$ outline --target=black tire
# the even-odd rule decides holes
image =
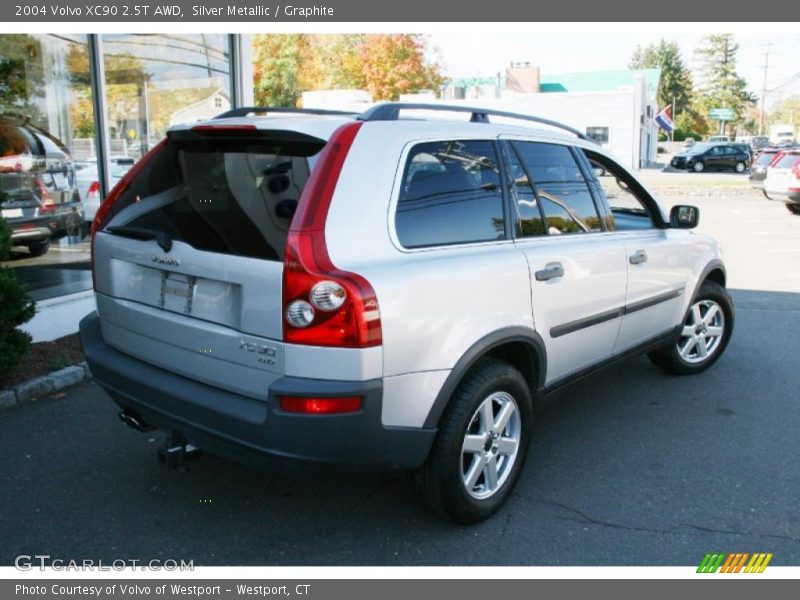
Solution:
[[[692,169],[695,173],[699,173],[704,171],[705,167],[704,163],[701,161],[697,161],[699,162],[694,163],[692,167]]]
[[[738,161],[735,165],[735,171],[738,173],[744,173],[746,169],[746,165],[743,161]]]
[[[786,203],[786,207],[791,213],[796,215],[800,215],[800,204],[792,203]]]
[[[724,323],[722,333],[714,350],[704,359],[694,362],[689,362],[682,357],[679,348],[682,338],[671,341],[669,345],[648,354],[649,359],[658,367],[669,374],[680,375],[690,375],[699,373],[709,368],[718,360],[725,350],[731,336],[734,325],[734,309],[732,299],[725,288],[712,281],[705,281],[692,301],[682,323],[685,327],[693,306],[703,301],[710,301],[717,304],[721,309],[724,316]]]
[[[529,387],[523,376],[512,366],[500,360],[485,358],[479,361],[464,377],[456,389],[439,423],[439,431],[430,453],[425,463],[416,474],[417,488],[425,503],[435,512],[461,524],[473,524],[486,519],[496,512],[509,497],[522,470],[530,442],[533,417],[533,401]],[[470,495],[462,478],[463,461],[462,448],[466,434],[474,415],[483,402],[496,392],[503,392],[513,398],[519,411],[520,432],[518,450],[504,481],[493,494],[486,498],[478,499]]]
[[[44,241],[31,243],[27,245],[29,252],[32,257],[39,257],[45,255],[49,251],[50,247],[50,239]]]

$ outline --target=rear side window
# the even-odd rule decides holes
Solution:
[[[769,165],[775,157],[776,153],[763,153],[759,156],[755,162],[755,164],[760,166]]]
[[[324,143],[282,143],[271,141],[200,139],[172,142],[141,171],[113,208],[118,215],[111,224],[117,226],[122,225],[165,233],[174,241],[184,242],[199,250],[271,260],[282,260],[286,236],[300,196],[309,176],[310,158],[320,151]]]
[[[496,240],[505,238],[503,202],[497,155],[493,141],[466,141],[461,140],[424,143],[414,146],[407,157],[395,217],[395,225],[398,239],[405,248],[416,248]]]
[[[784,154],[778,161],[775,166],[775,168],[783,168],[781,169],[789,168],[793,168],[796,163],[800,160],[800,154]]]
[[[600,218],[586,180],[575,158],[569,148],[563,145],[533,142],[514,142],[514,146],[518,152],[525,170],[531,179],[545,223],[544,231],[550,235],[596,232],[602,230]],[[532,228],[530,232],[536,235],[536,228]]]

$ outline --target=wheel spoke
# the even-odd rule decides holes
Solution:
[[[683,328],[682,333],[682,337],[690,337],[694,335],[695,329],[692,325],[685,325]]]
[[[485,482],[488,490],[492,490],[496,489],[498,481],[497,464],[497,459],[495,455],[488,458],[485,468]]]
[[[501,437],[497,442],[498,452],[499,454],[506,455],[514,454],[517,448],[518,444],[518,440],[514,438]]]
[[[694,348],[697,343],[697,339],[694,337],[690,337],[684,345],[679,351],[682,357],[687,357]]]
[[[476,456],[473,460],[468,471],[465,476],[465,485],[468,490],[472,490],[475,486],[478,479],[486,466],[487,460],[486,456],[480,455],[482,456]]]
[[[487,399],[482,405],[480,409],[481,419],[481,432],[488,432],[492,430],[494,424],[493,403],[491,399]]]
[[[486,438],[482,435],[466,435],[464,440],[463,449],[464,452],[473,453],[473,454],[482,452],[486,441]]]
[[[515,412],[515,408],[513,402],[505,402],[507,403],[503,406],[494,422],[492,429],[493,433],[501,434],[505,429],[510,419]]]
[[[698,355],[700,358],[704,358],[708,355],[707,348],[706,339],[702,337],[697,339],[697,345]]]
[[[691,309],[692,319],[692,324],[699,325],[702,321],[702,317],[700,308],[699,304],[695,304]]]
[[[708,308],[708,310],[704,316],[702,320],[704,324],[709,325],[713,320],[720,308],[715,304]]]
[[[707,336],[712,337],[718,337],[722,336],[723,332],[723,328],[721,327],[716,326],[712,326],[707,328]]]

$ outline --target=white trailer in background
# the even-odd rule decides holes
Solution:
[[[790,123],[784,123],[780,124],[775,124],[770,127],[769,139],[771,144],[779,144],[783,142],[791,142],[795,140],[794,129],[794,125]]]

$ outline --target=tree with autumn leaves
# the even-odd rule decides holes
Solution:
[[[412,34],[339,34],[313,35],[293,34],[287,35],[270,34],[255,36],[253,41],[255,97],[258,104],[270,106],[297,106],[303,91],[330,89],[363,89],[369,91],[375,100],[397,100],[400,94],[439,90],[444,81],[440,66],[426,57],[424,36]]]

